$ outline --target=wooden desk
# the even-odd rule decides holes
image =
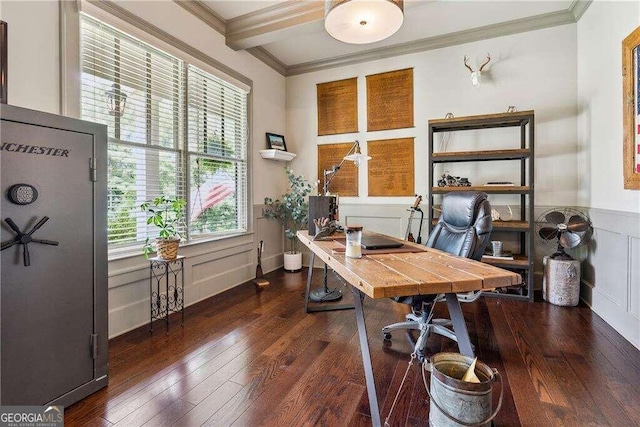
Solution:
[[[312,241],[307,231],[299,231],[297,235],[301,242],[311,250],[309,279],[316,255],[350,284],[354,297],[355,310],[373,426],[381,426],[381,421],[368,343],[362,302],[365,295],[374,298],[379,298],[425,294],[445,294],[449,312],[458,341],[460,353],[474,357],[464,318],[456,294],[460,292],[465,292],[521,284],[522,278],[518,274],[486,264],[448,254],[444,252],[408,242],[402,242],[409,247],[414,248],[417,252],[368,254],[359,259],[346,258],[344,253],[333,252],[340,244],[332,240]],[[309,280],[307,284],[307,295],[309,290]]]

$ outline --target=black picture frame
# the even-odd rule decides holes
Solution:
[[[7,105],[7,89],[8,59],[7,42],[8,34],[7,23],[3,21],[0,21],[0,102]]]
[[[284,136],[272,133],[266,133],[267,145],[269,149],[274,149],[282,151],[287,151],[286,144]]]

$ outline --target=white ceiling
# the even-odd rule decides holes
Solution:
[[[200,0],[224,25],[228,45],[235,49],[245,49],[284,74],[293,74],[370,59],[377,54],[383,56],[386,51],[424,50],[557,25],[562,25],[577,21],[589,4],[590,0],[535,1],[517,0],[506,1],[444,0],[405,0],[405,12],[404,23],[399,31],[388,39],[368,45],[351,45],[340,42],[328,36],[323,26],[323,1],[313,0]]]
[[[209,0],[202,0],[209,8],[226,20],[232,19],[244,15],[281,3],[286,3],[287,0]]]

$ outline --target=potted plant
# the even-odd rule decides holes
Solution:
[[[303,176],[296,176],[288,166],[285,170],[289,183],[289,188],[287,192],[282,195],[282,201],[273,199],[266,197],[264,201],[265,207],[262,213],[265,218],[276,219],[283,225],[286,239],[289,241],[289,251],[284,252],[284,268],[288,271],[299,271],[302,267],[302,253],[297,250],[297,239],[296,234],[298,230],[303,228],[307,225],[308,205],[307,197],[313,190],[315,185],[305,180]]]
[[[141,210],[147,214],[147,224],[156,226],[159,230],[159,236],[155,240],[155,244],[158,257],[165,260],[172,260],[176,259],[181,236],[180,229],[184,224],[184,208],[187,202],[183,199],[171,199],[164,196],[160,196],[151,201],[147,201],[140,205]],[[148,236],[143,247],[143,252],[146,258],[154,251]]]

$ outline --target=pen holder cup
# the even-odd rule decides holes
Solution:
[[[500,256],[502,255],[502,251],[503,243],[500,241],[491,241],[492,249],[492,255],[495,256]]]

